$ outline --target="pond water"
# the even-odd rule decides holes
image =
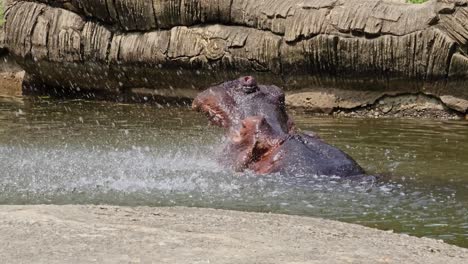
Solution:
[[[311,116],[306,114],[292,113],[300,129],[316,131],[326,141],[341,148],[351,155],[370,173],[389,175],[390,179],[373,185],[351,185],[311,178],[286,179],[278,175],[259,176],[234,173],[217,166],[216,159],[222,140],[222,131],[207,124],[205,117],[193,112],[187,107],[174,107],[21,97],[0,98],[0,204],[95,204],[165,206],[179,205],[291,214],[329,218],[414,235],[440,239],[468,248],[468,121],[401,120],[387,119],[353,119]]]

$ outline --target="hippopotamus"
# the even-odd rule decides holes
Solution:
[[[286,112],[285,105],[285,94],[279,87],[272,85],[268,86],[264,85],[258,85],[255,79],[251,76],[246,76],[235,80],[226,82],[208,89],[200,93],[194,100],[192,106],[195,110],[205,113],[212,124],[225,128],[228,133],[240,130],[241,121],[247,117],[260,115],[264,116],[274,130],[278,132],[291,132],[294,128],[294,123]]]
[[[317,136],[298,132],[293,121],[286,112],[284,92],[278,87],[273,85],[258,85],[254,77],[246,76],[235,80],[226,82],[203,91],[195,98],[192,105],[193,109],[206,114],[212,124],[225,128],[227,141],[219,162],[237,171],[251,170],[256,173],[261,174],[271,173],[306,174],[328,176],[351,177],[364,174],[364,170],[348,155],[339,149],[326,143]]]
[[[342,151],[320,140],[301,133],[287,133],[274,131],[264,116],[253,116],[243,119],[238,135],[230,137],[230,147],[235,155],[231,157],[234,161],[234,169],[241,171],[248,169],[258,174],[263,174],[279,172],[282,174],[303,175],[314,175],[347,177],[364,175],[364,171],[352,158]]]

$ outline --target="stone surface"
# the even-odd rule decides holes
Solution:
[[[237,0],[198,1],[192,0],[109,0],[87,1],[65,0],[57,1],[41,0],[33,1],[15,0],[6,10],[5,46],[28,73],[28,84],[36,87],[117,91],[125,94],[135,88],[156,89],[171,87],[178,89],[202,89],[212,84],[235,78],[242,74],[255,74],[261,82],[274,84],[296,91],[306,90],[315,93],[322,89],[344,89],[348,90],[430,94],[434,96],[448,95],[468,101],[468,92],[463,87],[468,78],[468,6],[465,0],[435,0],[419,5],[406,4],[380,0],[267,0],[263,1]]]
[[[448,95],[445,95],[440,97],[441,101],[449,107],[463,113],[468,111],[468,100],[466,100],[458,98]]]
[[[0,96],[7,97],[2,100],[21,100],[20,97],[22,93],[22,80],[23,82],[25,72],[13,61],[11,59],[9,56],[3,55],[0,52]]]
[[[0,259],[7,263],[155,263],[354,263],[447,263],[465,263],[468,258],[468,250],[431,239],[412,237],[334,221],[306,217],[177,207],[171,208],[92,206],[39,206],[0,206],[0,231],[2,235],[0,242]]]
[[[323,113],[341,116],[358,117],[396,117],[403,118],[407,117],[416,118],[425,118],[458,119],[463,118],[462,114],[468,110],[468,101],[456,97],[444,95],[439,98],[435,96],[418,93],[414,94],[410,93],[401,93],[398,91],[363,91],[332,89],[323,89],[315,92],[292,92],[286,96],[286,103],[298,111],[305,111],[315,113]]]
[[[3,102],[7,102],[9,100],[17,101],[21,100],[22,90],[21,84],[24,77],[24,72],[0,72],[0,92]]]

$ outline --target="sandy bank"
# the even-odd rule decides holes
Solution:
[[[91,206],[0,206],[0,260],[4,263],[153,263],[445,263],[466,263],[468,259],[468,250],[430,239],[423,239],[376,230],[356,225],[305,217],[176,207],[170,208]]]
[[[18,97],[22,95],[21,83],[24,72],[0,72],[0,97]]]

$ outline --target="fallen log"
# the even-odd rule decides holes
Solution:
[[[468,110],[468,93],[466,87],[468,76],[468,0],[434,0],[421,5],[405,4],[382,0],[215,0],[89,0],[32,1],[15,0],[8,4],[4,29],[4,45],[26,71],[28,76],[24,85],[26,90],[88,90],[119,94],[140,91],[171,91],[178,96],[192,97],[195,90],[245,74],[255,74],[260,81],[275,84],[295,92],[319,88],[364,91],[377,91],[382,94],[407,93],[423,93],[438,97],[449,96],[462,100],[452,108],[464,113]]]

